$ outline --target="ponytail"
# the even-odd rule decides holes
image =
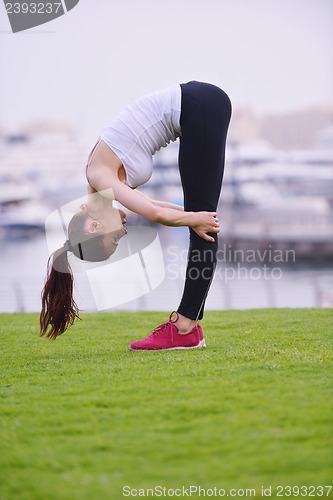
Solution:
[[[73,298],[73,274],[68,261],[67,252],[70,252],[82,261],[97,262],[106,260],[112,254],[115,249],[114,243],[110,244],[110,234],[112,238],[112,233],[105,233],[91,234],[86,232],[85,225],[88,215],[85,205],[82,210],[73,216],[68,227],[68,238],[62,247],[51,254],[47,266],[47,277],[42,293],[42,307],[40,315],[40,336],[46,335],[49,339],[54,340],[63,333],[74,323],[76,319],[80,319],[78,306]]]
[[[67,328],[73,324],[76,318],[80,319],[79,316],[79,310],[77,305],[73,298],[73,275],[68,261],[67,252],[68,249],[65,244],[63,247],[55,251],[50,257],[48,261],[46,282],[42,292],[42,307],[40,315],[40,336],[46,335],[50,340],[54,340],[60,335],[65,332]]]

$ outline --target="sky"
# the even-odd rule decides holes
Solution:
[[[333,104],[333,0],[84,0],[80,0],[79,4],[65,15],[48,23],[20,33],[12,34],[3,1],[0,5],[0,128],[13,132],[35,120],[58,120],[68,122],[76,128],[83,141],[94,141],[103,126],[134,98],[178,83],[195,79],[210,82],[220,86],[229,94],[234,108],[247,107],[258,113],[283,113],[306,107]]]

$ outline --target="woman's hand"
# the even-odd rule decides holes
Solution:
[[[199,236],[208,241],[213,242],[215,241],[213,237],[206,233],[218,233],[220,230],[218,216],[216,212],[211,212],[201,211],[199,212],[193,212],[193,223],[191,223],[189,227],[191,227]]]

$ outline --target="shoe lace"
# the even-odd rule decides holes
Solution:
[[[149,336],[149,338],[152,338],[157,336],[161,334],[163,334],[164,331],[171,327],[172,323],[169,321],[167,322],[162,324],[156,327]]]
[[[163,332],[169,328],[171,329],[172,339],[173,341],[173,332],[172,325],[178,320],[179,316],[177,312],[173,311],[170,315],[169,317],[169,321],[166,322],[156,327],[149,336],[148,338],[153,338],[161,334],[163,334]],[[176,314],[176,319],[173,320],[172,317],[175,312]]]

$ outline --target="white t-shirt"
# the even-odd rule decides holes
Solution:
[[[152,156],[161,148],[180,137],[181,133],[180,121],[181,107],[181,85],[175,85],[170,88],[147,95],[136,100],[126,108],[101,131],[101,138],[122,161],[126,174],[126,184],[134,188],[147,182],[152,175],[153,165]]]

